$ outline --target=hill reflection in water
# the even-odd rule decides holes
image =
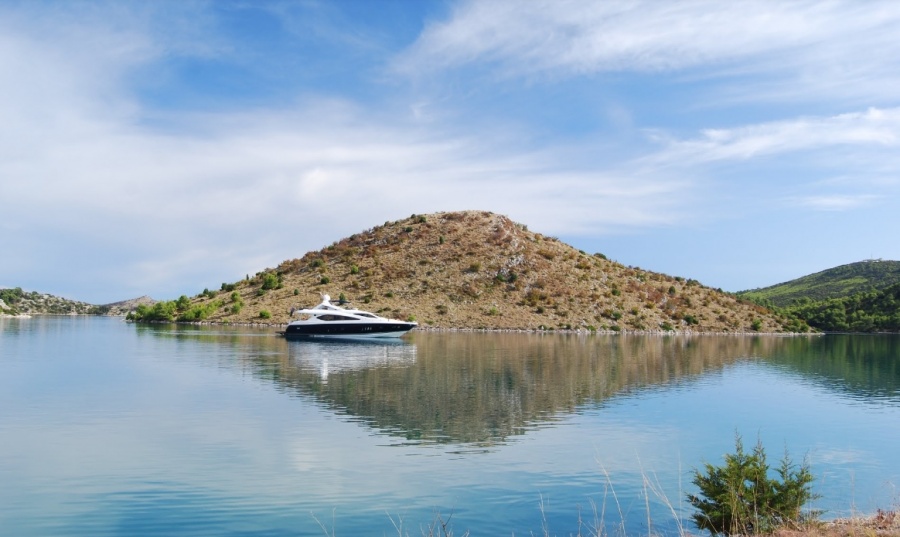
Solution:
[[[407,342],[300,341],[287,343],[287,353],[279,358],[267,353],[254,359],[257,369],[282,387],[316,398],[333,410],[352,417],[386,433],[420,443],[455,443],[485,445],[500,443],[577,410],[581,406],[599,404],[616,395],[681,382],[742,359],[771,355],[784,341],[780,338],[740,337],[641,337],[517,334],[443,333],[417,333]]]
[[[267,331],[235,331],[206,326],[139,327],[139,334],[216,343],[229,354],[219,356],[221,368],[242,364],[256,377],[270,380],[280,391],[314,398],[333,411],[360,421],[383,433],[417,443],[494,445],[548,424],[587,405],[601,405],[611,397],[687,382],[742,360],[758,360],[799,375],[841,397],[872,404],[900,405],[900,335],[868,336],[839,335],[792,337],[760,336],[618,336],[552,334],[415,332],[401,340],[319,340],[286,342]]]

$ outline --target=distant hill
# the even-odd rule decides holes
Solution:
[[[97,306],[99,313],[114,316],[122,316],[126,315],[140,305],[146,305],[151,306],[157,302],[157,301],[148,296],[142,296],[142,297],[121,301],[100,306]]]
[[[23,291],[22,288],[0,288],[0,315],[63,315],[67,314],[88,315],[117,315],[124,316],[140,304],[152,305],[157,301],[147,296],[104,305],[95,305],[88,303],[64,298],[45,293]]]
[[[826,332],[900,332],[900,282],[882,289],[853,294],[849,296],[818,301],[801,300],[798,304],[790,306],[785,310],[789,314],[803,319],[811,326]]]
[[[502,215],[479,211],[456,212],[416,215],[365,230],[303,256],[195,296],[139,308],[140,318],[152,318],[154,310],[160,318],[236,323],[288,323],[290,308],[317,305],[322,292],[349,300],[354,306],[399,319],[415,318],[424,328],[569,329],[618,331],[751,332],[784,332],[805,328],[764,308],[702,285],[694,280],[651,272],[620,264],[600,254],[590,255],[551,237],[536,233]]]
[[[740,292],[736,295],[761,303],[769,303],[778,307],[786,307],[803,300],[820,301],[851,296],[856,294],[885,288],[900,282],[900,261],[868,260],[840,266],[768,287]]]
[[[71,300],[44,293],[33,292],[27,292],[18,287],[0,289],[0,314],[5,315],[59,314],[89,314],[96,313],[96,307],[88,303]]]

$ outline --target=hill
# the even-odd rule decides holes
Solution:
[[[100,306],[97,306],[98,313],[113,316],[123,316],[134,310],[140,305],[153,306],[157,301],[148,296],[142,296],[142,297],[120,301]]]
[[[21,288],[0,288],[0,315],[16,316],[21,315],[104,315],[123,316],[141,304],[153,305],[156,301],[147,296],[103,305],[95,305],[88,303],[64,298],[45,293],[23,291]]]
[[[793,329],[787,319],[755,304],[704,286],[696,281],[624,266],[600,254],[588,255],[552,237],[536,233],[504,216],[479,210],[413,216],[369,229],[236,282],[222,284],[220,289],[139,309],[139,318],[172,318],[218,322],[287,324],[290,308],[317,304],[322,293],[348,299],[355,306],[397,319],[415,318],[423,327],[447,328],[536,329],[575,329],[625,331],[746,332],[784,332]]]
[[[88,314],[97,313],[96,306],[83,302],[71,300],[44,293],[33,292],[27,292],[18,287],[0,289],[0,315],[14,315],[51,314]]]
[[[781,307],[786,307],[803,300],[820,301],[846,297],[865,292],[881,289],[900,282],[900,261],[869,260],[840,266],[768,287],[738,292],[738,296],[760,303]]]
[[[786,313],[803,319],[811,326],[827,332],[900,332],[900,283],[885,288],[828,300],[812,301],[804,299],[785,309]]]

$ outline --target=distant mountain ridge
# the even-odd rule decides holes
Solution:
[[[0,314],[13,316],[39,314],[56,314],[60,315],[71,314],[94,314],[96,306],[83,302],[67,299],[44,293],[24,291],[19,287],[0,289]]]
[[[98,306],[103,312],[105,315],[118,316],[124,316],[140,305],[149,305],[151,306],[157,302],[156,300],[148,296],[142,296],[140,297]]]
[[[14,288],[0,288],[0,315],[16,316],[28,315],[103,315],[124,316],[140,304],[155,304],[155,300],[146,296],[104,305],[96,305],[80,301],[67,299],[49,294],[32,291],[23,291],[20,287]]]
[[[580,330],[620,332],[788,332],[808,329],[806,325],[729,294],[702,285],[695,280],[661,274],[622,265],[601,254],[588,254],[556,239],[536,233],[502,215],[481,210],[415,215],[351,235],[324,248],[231,283],[222,283],[221,288],[139,309],[136,318],[235,323],[285,324],[290,320],[289,311],[292,307],[315,305],[326,292],[336,299],[343,296],[355,306],[390,317],[417,320],[421,326],[445,329]]]
[[[880,260],[867,260],[836,267],[779,284],[763,288],[741,291],[736,295],[761,303],[767,303],[777,307],[787,307],[802,300],[820,301],[846,297],[870,291],[883,289],[900,282],[900,261]]]

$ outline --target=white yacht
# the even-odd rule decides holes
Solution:
[[[291,316],[299,315],[301,319],[290,322],[282,334],[288,339],[301,339],[313,337],[357,338],[375,338],[400,337],[417,326],[417,322],[409,322],[381,317],[373,313],[355,309],[346,309],[331,303],[330,296],[326,294],[322,298],[322,302],[313,308],[306,309],[292,310]]]

